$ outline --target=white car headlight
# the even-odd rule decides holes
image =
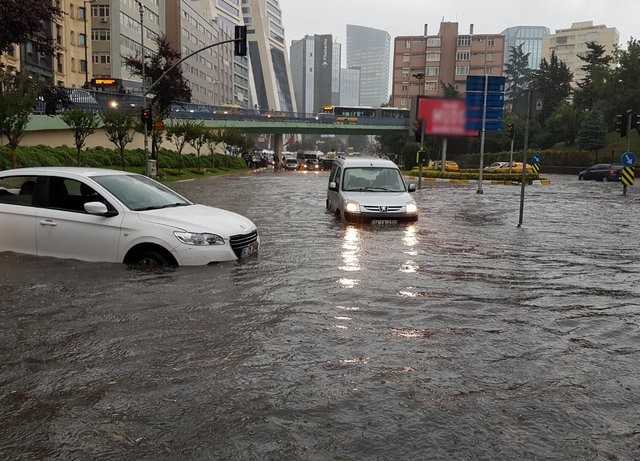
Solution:
[[[207,233],[201,233],[181,232],[177,231],[173,233],[179,241],[183,243],[188,245],[201,246],[220,245],[224,245],[225,243],[224,239],[220,236],[215,234]]]
[[[358,202],[351,201],[347,201],[345,204],[345,209],[346,211],[351,213],[355,213],[360,211],[360,207]]]
[[[416,213],[417,211],[417,207],[415,203],[413,202],[408,202],[406,205],[406,212],[409,213]]]

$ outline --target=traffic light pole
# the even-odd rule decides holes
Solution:
[[[146,102],[147,96],[158,84],[166,75],[186,60],[199,53],[210,48],[229,43],[234,43],[245,42],[244,50],[246,51],[246,33],[237,38],[221,41],[201,48],[180,59],[161,74],[160,77],[153,82],[145,91],[144,74],[144,53],[143,56],[143,64],[142,68],[143,82],[143,106],[145,110],[147,107]],[[148,161],[147,130],[145,126],[144,139],[145,163],[146,165]],[[141,16],[143,11],[141,6]],[[238,27],[247,27],[245,26],[235,26]]]

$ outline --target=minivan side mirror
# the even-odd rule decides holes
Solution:
[[[338,190],[338,187],[336,182],[333,181],[329,183],[328,188],[329,190],[336,191]]]
[[[416,190],[416,185],[414,183],[410,183],[407,188],[408,192],[415,192]]]

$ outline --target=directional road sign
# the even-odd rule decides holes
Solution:
[[[540,154],[535,154],[532,156],[531,163],[534,164],[540,164],[541,160],[541,158]]]
[[[631,166],[635,165],[636,161],[636,158],[633,152],[628,151],[621,155],[621,163],[625,166]]]

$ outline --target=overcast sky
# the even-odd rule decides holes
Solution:
[[[601,24],[619,29],[621,47],[626,49],[628,39],[640,39],[640,0],[437,0],[279,0],[288,48],[292,40],[315,34],[330,34],[346,48],[346,24],[365,26],[387,31],[391,35],[392,45],[395,37],[405,35],[422,35],[424,24],[428,24],[428,35],[436,35],[441,21],[459,22],[459,34],[468,33],[470,24],[474,24],[474,33],[481,34],[501,33],[505,28],[522,25],[547,26],[553,34],[556,29],[570,28],[573,22],[592,21],[595,26]]]

